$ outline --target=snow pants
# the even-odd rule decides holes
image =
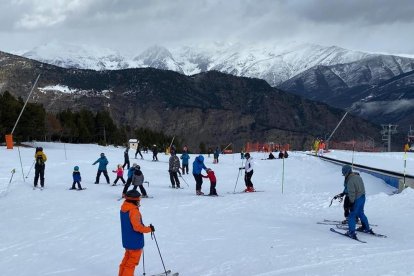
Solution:
[[[134,185],[133,189],[131,190],[137,190],[137,187],[139,187],[140,191],[143,196],[147,196],[147,193],[143,185]]]
[[[118,181],[119,180],[121,180],[124,185],[126,183],[123,177],[124,176],[117,176],[117,177],[114,182],[115,185]]]
[[[44,187],[44,179],[45,165],[40,165],[36,164],[35,167],[34,188],[35,187],[37,187],[38,182],[40,176],[40,183],[41,187]]]
[[[182,171],[184,175],[185,173],[188,174],[189,169],[188,164],[183,164],[182,167]]]
[[[216,182],[211,182],[210,185],[210,191],[209,195],[217,195],[216,186]]]
[[[370,229],[369,225],[368,220],[364,213],[365,198],[365,194],[356,199],[355,201],[348,218],[348,222],[349,232],[351,233],[355,233],[356,223],[356,217],[359,217],[363,226],[364,226],[364,230],[368,230]]]
[[[202,175],[200,174],[193,174],[194,177],[196,182],[196,191],[201,191],[202,185]]]
[[[174,186],[180,187],[180,182],[178,178],[178,174],[179,173],[175,172],[170,171],[169,173],[170,177],[170,180],[172,187],[176,187]]]
[[[127,164],[127,169],[131,168],[130,167],[130,160],[129,159],[125,159],[124,163],[122,167],[124,169]]]
[[[127,178],[126,184],[125,185],[123,189],[123,194],[126,194],[127,190],[128,192],[129,186],[130,186],[132,181],[132,176],[131,178]]]
[[[108,175],[107,170],[98,170],[97,173],[96,180],[95,184],[99,184],[99,181],[101,173],[103,173],[106,179],[108,185],[109,183],[110,185],[110,180]]]
[[[81,181],[73,181],[72,188],[70,189],[75,189],[75,184],[79,185],[78,186],[78,189],[82,189],[80,182]]]
[[[253,184],[251,180],[253,174],[253,170],[249,172],[244,173],[246,174],[245,175],[244,179],[246,187],[253,187]]]
[[[137,148],[135,155],[135,160],[137,158],[137,154],[139,154],[142,160],[143,158],[143,157],[139,148]]]
[[[142,252],[142,249],[134,250],[130,250],[126,249],[123,260],[122,261],[119,267],[119,272],[118,276],[134,276],[134,272],[135,268],[139,263]]]

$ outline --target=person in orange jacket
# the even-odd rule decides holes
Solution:
[[[141,194],[135,190],[131,190],[126,193],[124,202],[121,207],[120,214],[121,223],[122,241],[123,246],[125,249],[124,257],[119,267],[119,276],[134,276],[135,267],[139,264],[140,259],[144,245],[144,234],[156,231],[154,227],[151,223],[150,226],[145,226],[142,221],[142,217],[139,210]]]

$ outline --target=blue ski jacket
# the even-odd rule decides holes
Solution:
[[[182,158],[182,165],[187,165],[189,164],[189,160],[190,158],[189,154],[185,152],[186,153],[183,153],[180,158],[181,160]]]
[[[106,157],[104,156],[101,157],[92,164],[94,165],[98,163],[99,163],[98,171],[99,170],[107,170],[107,164],[109,163]]]
[[[202,155],[198,155],[200,156],[196,157],[193,163],[193,167],[192,172],[194,174],[201,174],[202,169],[207,170],[207,168],[204,163],[204,157]]]

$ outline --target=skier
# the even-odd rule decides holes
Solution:
[[[106,179],[108,185],[109,183],[110,185],[110,180],[107,171],[107,166],[109,162],[108,161],[104,153],[100,153],[100,158],[95,161],[92,165],[99,163],[96,179],[95,184],[99,184],[99,181],[101,173],[103,173]]]
[[[120,164],[119,163],[116,170],[113,170],[114,174],[115,172],[117,176],[112,186],[116,186],[117,181],[120,180],[122,181],[125,186],[125,182],[126,183],[123,177],[123,166]]]
[[[219,162],[219,158],[218,160],[220,153],[220,151],[218,147],[216,147],[216,148],[213,155],[214,158],[213,163],[217,163]]]
[[[180,188],[180,182],[177,174],[179,173],[180,165],[180,161],[178,157],[176,155],[174,150],[171,151],[171,156],[169,159],[169,170],[168,170],[170,177],[172,188]]]
[[[133,174],[134,176],[135,167],[138,165],[135,163],[133,163],[131,167],[128,169],[127,176],[127,180],[125,185],[123,189],[122,196],[123,197],[124,197],[129,188],[130,184],[131,185]]]
[[[140,204],[140,193],[134,189],[126,193],[125,200],[121,207],[120,214],[121,224],[122,242],[125,252],[123,259],[119,267],[119,276],[133,276],[134,274],[135,268],[139,263],[144,245],[144,234],[156,231],[154,227],[151,223],[150,226],[145,226],[142,221],[142,217],[139,210]]]
[[[204,163],[204,158],[202,155],[198,155],[200,156],[196,157],[193,163],[193,168],[192,172],[196,182],[196,194],[199,195],[204,195],[204,194],[201,190],[202,186],[202,182],[203,182],[201,173],[202,169],[207,170],[207,169]]]
[[[269,154],[269,156],[270,157],[266,158],[271,160],[276,158],[275,157],[271,151]]]
[[[319,148],[318,152],[318,156],[323,156],[325,148],[325,142],[321,139],[318,146]]]
[[[141,153],[140,149],[139,140],[137,143],[137,147],[135,155],[135,160],[137,158],[137,154],[139,154],[142,160],[143,159],[144,159]]]
[[[152,149],[153,155],[153,160],[151,161],[158,161],[157,155],[158,153],[158,149],[156,145],[154,144]]]
[[[32,189],[36,189],[37,187],[38,181],[40,176],[40,185],[41,185],[40,189],[43,190],[44,186],[44,179],[45,167],[45,163],[47,160],[47,156],[43,153],[43,149],[42,147],[38,147],[36,148],[35,157],[35,171],[34,184],[34,188]]]
[[[188,169],[189,161],[190,157],[186,149],[181,156],[180,159],[182,159],[182,170],[183,174],[188,174],[189,168]]]
[[[218,196],[216,189],[216,178],[213,170],[209,168],[206,170],[207,174],[208,175],[202,175],[203,178],[209,178],[210,182],[210,193],[207,195],[212,196]]]
[[[347,165],[342,167],[342,173],[345,178],[345,183],[348,193],[351,210],[348,217],[348,228],[347,235],[355,240],[357,237],[355,232],[356,224],[356,219],[358,216],[361,220],[362,226],[358,228],[358,231],[362,231],[373,234],[373,231],[369,227],[368,219],[364,213],[365,197],[365,189],[363,181],[359,174],[352,172],[351,166]]]
[[[286,150],[285,150],[283,154],[284,159],[285,158],[288,158],[289,155],[288,154]]]
[[[78,186],[78,190],[82,190],[81,183],[80,185],[81,180],[81,176],[79,171],[79,167],[77,166],[75,166],[74,169],[72,176],[73,176],[73,183],[71,188],[69,189],[71,190],[75,190],[76,188],[75,189],[75,184],[79,185]]]
[[[244,179],[246,187],[247,188],[243,191],[246,192],[255,192],[252,181],[251,180],[253,173],[253,159],[248,152],[245,155],[246,160],[245,167],[240,167],[239,170],[245,169],[245,175]]]
[[[130,167],[129,152],[129,147],[126,147],[124,154],[124,163],[122,167],[124,170],[125,166],[126,165],[127,165],[127,169],[131,168]]]
[[[139,187],[143,198],[147,198],[148,196],[146,191],[143,185],[144,180],[144,176],[141,170],[139,165],[138,164],[135,168],[134,173],[131,184],[134,186],[133,189],[135,192],[137,189],[137,187]]]
[[[283,159],[284,157],[284,155],[282,151],[280,151],[278,155],[278,159]]]

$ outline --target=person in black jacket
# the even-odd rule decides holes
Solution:
[[[153,160],[151,161],[158,161],[157,155],[158,153],[158,149],[156,145],[154,144],[152,149],[153,155]]]
[[[175,151],[171,151],[171,156],[169,159],[169,171],[171,184],[172,188],[180,188],[180,182],[178,178],[178,175],[180,167],[180,159],[176,156]]]
[[[131,168],[130,167],[129,152],[128,154],[129,150],[129,146],[128,148],[127,146],[124,152],[124,163],[122,167],[124,170],[125,166],[126,165],[127,165],[127,169]]]

